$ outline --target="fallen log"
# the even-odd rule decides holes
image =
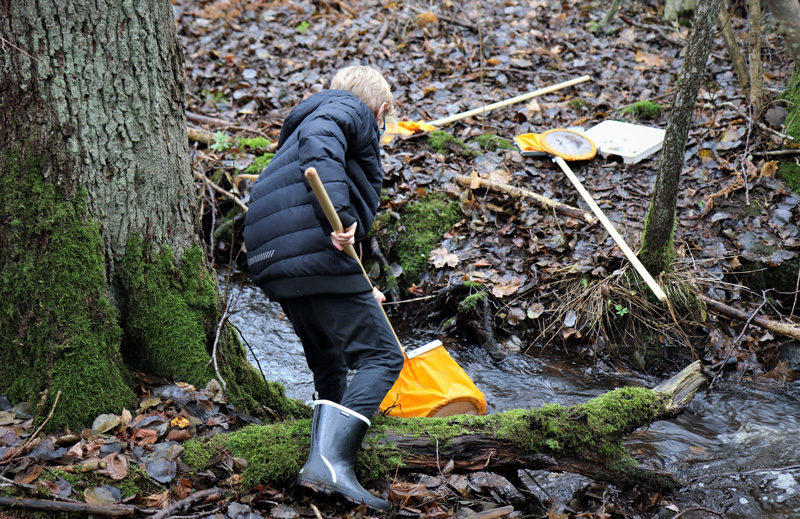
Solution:
[[[656,421],[673,418],[684,410],[706,378],[700,363],[696,362],[654,389],[630,387],[613,390],[581,404],[567,407],[551,403],[534,410],[514,410],[488,416],[458,416],[439,418],[405,418],[375,417],[357,459],[357,470],[362,480],[391,478],[397,472],[438,474],[448,464],[455,472],[489,471],[514,475],[518,469],[539,469],[579,473],[597,480],[611,482],[622,487],[638,486],[663,492],[677,490],[682,485],[673,474],[641,468],[621,444],[625,436]],[[309,442],[309,420],[294,420],[265,426],[251,426],[236,432],[214,436],[209,440],[198,439],[185,443],[184,461],[194,469],[203,470],[210,461],[219,461],[220,454],[244,458],[249,462],[244,473],[245,484],[291,484],[307,455]]]
[[[790,337],[796,340],[800,340],[800,328],[791,324],[774,321],[762,316],[754,316],[744,311],[735,308],[700,294],[698,297],[705,303],[708,309],[717,315],[751,323],[775,333]]]
[[[58,513],[81,514],[82,516],[93,515],[103,517],[133,517],[136,510],[134,506],[113,504],[103,505],[85,503],[52,501],[50,500],[28,499],[0,496],[0,507],[15,510],[32,510],[53,513]]]
[[[598,220],[591,213],[559,202],[532,191],[502,183],[495,182],[477,177],[471,177],[464,175],[455,175],[455,180],[460,184],[474,188],[482,188],[504,193],[517,198],[521,198],[529,201],[542,208],[555,211],[564,215],[582,220],[588,223],[594,223]]]

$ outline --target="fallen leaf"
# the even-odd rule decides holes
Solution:
[[[142,400],[139,404],[139,408],[142,409],[147,409],[147,408],[155,406],[161,403],[161,399],[157,397],[151,397],[153,398],[149,398]]]
[[[508,314],[507,320],[510,325],[515,326],[525,319],[526,315],[523,309],[519,306],[516,306],[509,309]]]
[[[660,67],[664,64],[662,58],[658,55],[641,51],[637,51],[634,58],[635,62],[643,63],[650,68],[655,68]]]
[[[449,252],[445,247],[441,247],[431,252],[429,259],[433,264],[435,268],[442,268],[446,265],[450,267],[454,267],[458,264],[460,260],[458,256]]]
[[[427,12],[417,14],[417,20],[420,26],[424,26],[436,23],[438,19],[435,13],[429,11]]]
[[[143,498],[142,507],[145,508],[150,508],[163,509],[169,506],[171,500],[170,497],[170,491],[169,489],[158,494],[154,494],[147,496]]]
[[[118,426],[121,422],[120,417],[115,414],[103,414],[94,419],[92,427],[92,434],[102,434]]]
[[[530,319],[536,319],[542,315],[544,311],[544,305],[538,302],[533,304],[529,304],[527,310],[527,317]]]
[[[776,161],[769,161],[762,167],[761,174],[762,177],[773,178],[778,169],[779,163]]]
[[[14,479],[17,483],[26,484],[26,485],[31,483],[37,479],[43,470],[43,465],[33,465],[26,470],[17,473]]]
[[[129,465],[126,457],[118,453],[111,453],[101,460],[106,462],[106,468],[96,471],[96,473],[106,475],[116,481],[120,481],[126,478],[129,474]]]
[[[84,498],[87,503],[101,505],[107,505],[116,503],[120,501],[122,496],[120,490],[115,487],[109,485],[105,485],[100,487],[86,489],[84,492]]]

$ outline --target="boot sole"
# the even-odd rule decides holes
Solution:
[[[308,478],[303,478],[302,480],[299,476],[294,485],[334,499],[341,499],[353,505],[358,506],[363,504],[370,509],[384,512],[390,509],[391,505],[386,508],[380,508],[372,506],[365,502],[355,500],[340,492],[331,487],[330,484],[325,481],[316,480]]]

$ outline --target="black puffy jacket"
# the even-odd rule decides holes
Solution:
[[[382,180],[378,129],[376,119],[365,103],[349,92],[342,90],[326,90],[309,97],[294,108],[282,126],[278,151],[253,186],[244,231],[248,262],[253,281],[273,300],[326,293],[356,293],[372,290],[357,262],[333,246],[329,235],[332,230],[304,175],[306,168],[315,167],[345,228],[357,221],[356,240],[364,239],[371,226],[378,206]]]

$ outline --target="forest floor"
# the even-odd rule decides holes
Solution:
[[[798,150],[785,136],[786,103],[776,99],[789,83],[792,68],[769,16],[764,17],[763,62],[768,99],[763,116],[753,119],[720,36],[715,39],[687,142],[678,202],[675,273],[659,279],[675,295],[684,282],[702,295],[742,310],[744,319],[719,318],[694,306],[671,315],[647,297],[647,288],[630,280],[628,262],[602,226],[542,209],[526,199],[458,183],[458,175],[516,186],[587,211],[575,188],[548,157],[530,157],[476,138],[489,133],[507,141],[520,134],[572,127],[588,129],[608,119],[665,129],[689,30],[661,20],[659,7],[650,2],[626,2],[612,20],[609,34],[599,29],[607,2],[508,0],[501,2],[401,2],[173,0],[177,28],[185,50],[188,120],[208,242],[217,264],[243,268],[239,228],[250,175],[258,173],[272,149],[261,137],[276,141],[284,117],[303,97],[325,88],[337,69],[357,63],[379,67],[392,85],[401,121],[430,121],[588,74],[592,80],[442,128],[468,147],[433,148],[427,135],[395,138],[384,146],[385,198],[379,211],[403,221],[405,208],[436,192],[459,204],[461,218],[438,237],[420,274],[412,277],[399,259],[396,241],[389,231],[377,232],[388,267],[400,281],[393,299],[414,301],[394,306],[394,312],[430,328],[479,338],[494,355],[523,350],[534,356],[545,349],[627,363],[642,371],[663,373],[665,357],[674,369],[698,357],[707,364],[743,375],[793,383],[800,364],[796,341],[747,321],[760,316],[797,327],[797,296],[800,198],[778,161],[795,161],[794,155],[771,155],[777,150]],[[365,511],[306,499],[286,489],[236,487],[242,460],[221,457],[205,475],[221,487],[237,489],[234,500],[215,493],[202,502],[180,501],[210,483],[186,478],[179,459],[183,440],[235,430],[255,420],[230,408],[214,388],[198,389],[139,376],[140,409],[126,415],[100,417],[84,434],[51,436],[11,464],[31,433],[30,410],[12,407],[0,396],[0,486],[59,496],[103,507],[130,506],[152,510],[184,502],[183,517],[360,517]],[[648,518],[673,513],[665,497],[571,479],[543,495],[534,484],[522,490],[489,474],[472,477],[425,479],[394,486],[395,498],[406,492],[426,517]],[[660,157],[658,153],[634,165],[603,157],[571,164],[573,170],[634,251],[638,247]],[[457,286],[469,287],[452,305],[478,293],[485,304],[464,317],[441,305]],[[106,461],[99,473],[75,474],[56,467]],[[743,51],[746,46],[747,22],[736,11],[731,20]],[[648,116],[630,107],[645,99],[660,106]],[[28,513],[0,511],[0,518]]]
[[[763,55],[766,101],[762,116],[754,120],[719,35],[714,42],[687,142],[676,215],[676,261],[672,272],[659,280],[673,299],[672,314],[654,303],[647,286],[632,280],[630,264],[603,226],[539,207],[532,199],[478,187],[481,181],[524,189],[588,213],[584,200],[550,157],[525,157],[509,142],[517,135],[560,128],[590,129],[603,121],[612,120],[665,129],[689,29],[661,21],[659,9],[647,3],[625,3],[612,19],[609,34],[599,29],[604,12],[601,3],[539,1],[430,6],[421,2],[356,4],[332,1],[292,3],[176,2],[177,25],[185,48],[190,131],[195,132],[195,172],[205,177],[204,221],[215,259],[245,269],[240,229],[250,183],[273,150],[257,144],[259,136],[276,140],[284,117],[300,99],[324,88],[337,69],[362,62],[382,69],[393,88],[400,121],[431,121],[588,74],[592,80],[446,126],[444,142],[424,133],[396,138],[384,146],[385,193],[374,232],[382,258],[372,269],[389,298],[402,302],[389,311],[411,317],[417,324],[482,342],[493,355],[522,350],[535,354],[546,348],[625,360],[641,371],[661,372],[665,350],[670,352],[668,367],[700,358],[711,365],[727,358],[726,366],[751,374],[777,367],[786,336],[744,324],[761,316],[796,325],[797,298],[800,196],[800,181],[791,175],[798,145],[785,135],[788,102],[777,98],[790,81],[791,70],[770,17],[765,15]],[[659,153],[632,165],[612,156],[571,163],[571,168],[632,249],[638,248],[659,162]],[[409,209],[439,193],[462,208],[454,225],[435,230],[432,242]],[[688,285],[699,295],[740,309],[744,318],[720,323],[683,290]],[[734,12],[730,22],[745,48],[747,22]],[[396,276],[396,287],[379,274],[388,271]],[[401,241],[408,236],[416,249]]]

